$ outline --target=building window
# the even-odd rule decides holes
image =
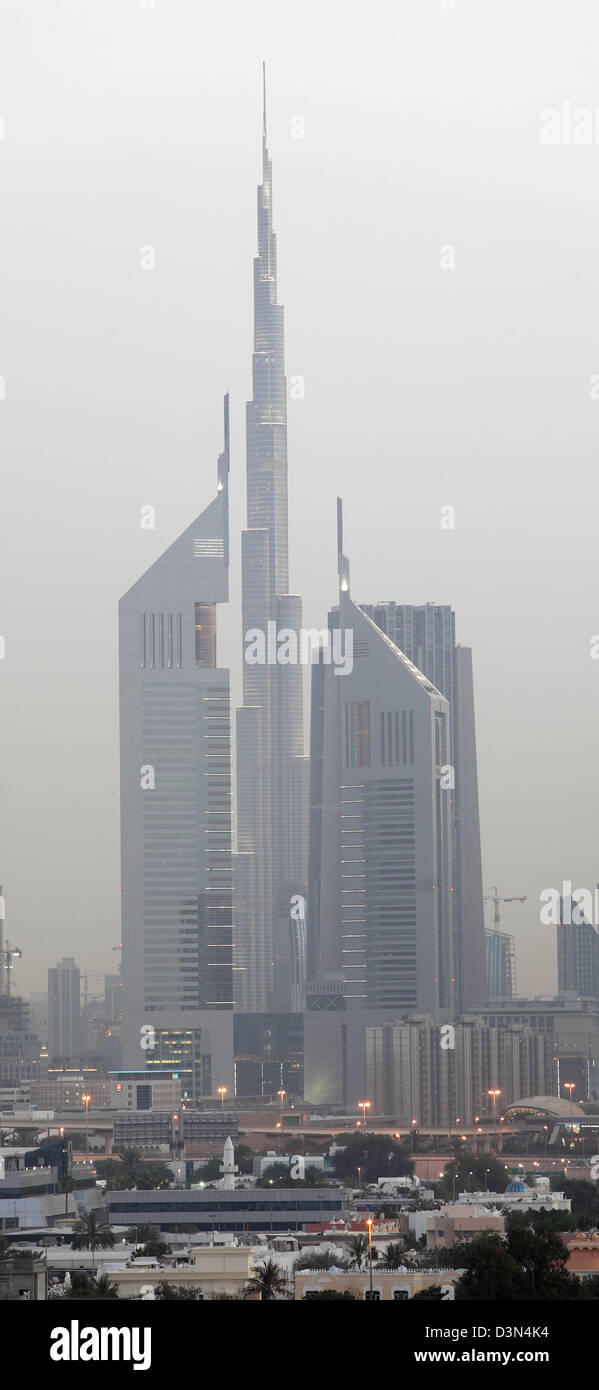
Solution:
[[[345,704],[345,766],[350,768],[357,767],[370,767],[371,763],[370,752],[370,702],[349,702]]]
[[[366,1290],[364,1296],[364,1301],[380,1301],[381,1295],[379,1290]]]
[[[409,1294],[407,1290],[403,1289],[399,1289],[393,1291],[393,1301],[404,1301],[409,1299]]]
[[[216,665],[216,605],[195,603],[195,667],[215,669]]]

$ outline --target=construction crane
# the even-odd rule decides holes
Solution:
[[[513,997],[517,994],[514,940],[512,935],[500,931],[500,903],[521,902],[527,901],[527,895],[500,896],[498,887],[494,885],[491,895],[484,896],[484,901],[493,903],[494,907],[492,932],[487,930],[488,934],[503,938],[503,943],[505,967],[505,993],[507,997]]]
[[[12,960],[21,958],[22,954],[21,950],[10,946],[7,940],[4,945],[3,926],[5,917],[3,890],[0,885],[0,995],[5,995],[10,1000],[13,967]]]
[[[86,971],[82,973],[81,978],[84,984],[84,1007],[86,1007],[90,998],[88,990],[88,983],[89,979],[103,979],[105,975],[101,972],[88,972]],[[104,998],[103,993],[98,995],[92,995],[91,1000]]]
[[[500,911],[499,904],[517,901],[521,903],[527,901],[527,895],[521,896],[514,895],[510,896],[500,896],[498,887],[494,886],[492,890],[492,895],[485,896],[484,901],[494,903],[493,926],[493,930],[499,932],[500,928]]]

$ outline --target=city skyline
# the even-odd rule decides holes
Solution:
[[[414,385],[419,402],[430,394],[449,430],[449,454],[436,449],[436,457],[451,461],[449,472],[431,466],[432,430],[424,423],[421,441],[413,429],[414,415],[401,374],[403,487],[401,511],[386,508],[394,526],[379,517],[377,533],[373,529],[373,500],[367,491],[359,490],[348,459],[367,456],[366,447],[373,424],[372,406],[381,402],[367,367],[361,394],[351,390],[356,451],[352,454],[348,432],[338,408],[332,412],[343,432],[346,515],[354,533],[358,516],[363,539],[358,549],[354,546],[355,590],[361,596],[393,593],[415,603],[435,600],[452,604],[457,613],[459,638],[475,650],[481,805],[486,884],[497,881],[507,893],[528,893],[528,906],[506,910],[502,925],[516,936],[521,990],[549,992],[555,983],[553,952],[539,950],[550,939],[537,920],[538,895],[543,887],[564,878],[590,886],[594,884],[592,816],[587,815],[584,770],[588,756],[595,664],[589,659],[588,642],[597,625],[584,595],[587,558],[578,546],[576,574],[555,553],[560,531],[579,540],[584,534],[589,507],[583,520],[567,499],[552,513],[549,493],[556,478],[555,453],[564,437],[565,419],[570,419],[580,450],[573,477],[594,431],[588,384],[594,365],[594,348],[582,320],[582,336],[568,332],[569,340],[580,343],[567,368],[559,364],[560,375],[566,382],[567,409],[556,435],[552,406],[539,413],[535,359],[547,366],[528,310],[538,307],[535,294],[525,300],[523,316],[528,367],[533,381],[535,410],[524,416],[524,433],[517,447],[530,445],[530,431],[548,429],[544,437],[549,464],[546,490],[532,499],[532,473],[516,465],[508,447],[509,402],[522,404],[501,353],[507,342],[496,304],[493,324],[499,336],[495,381],[484,383],[468,355],[451,357],[451,327],[454,344],[471,345],[470,337],[456,338],[455,296],[467,294],[473,278],[472,240],[464,239],[468,226],[463,222],[455,239],[457,259],[454,278],[439,271],[437,251],[451,237],[445,231],[431,242],[446,216],[431,216],[431,202],[420,204],[410,170],[399,152],[390,167],[400,172],[411,215],[400,265],[410,263],[430,307],[442,296],[448,321],[433,319],[440,362],[455,364],[451,371],[425,363],[423,331],[431,329],[431,308],[420,328],[404,279],[392,281],[395,295],[400,283],[406,294],[402,318],[411,327],[400,331],[415,354]],[[211,379],[208,373],[200,427],[197,401],[186,405],[185,395],[197,377],[197,347],[203,332],[199,314],[190,313],[189,288],[192,284],[197,304],[206,281],[204,261],[200,267],[196,255],[202,221],[198,211],[188,219],[189,235],[185,256],[186,295],[184,300],[170,270],[167,287],[159,280],[172,260],[170,247],[157,237],[153,308],[148,301],[148,278],[144,281],[136,253],[149,238],[147,233],[132,241],[131,203],[127,205],[124,227],[110,242],[111,264],[120,265],[125,246],[137,278],[133,293],[123,270],[116,275],[112,303],[118,296],[125,318],[132,293],[151,341],[160,342],[158,308],[169,324],[187,335],[184,357],[177,362],[179,388],[169,373],[162,353],[158,376],[146,351],[139,359],[143,366],[129,380],[134,417],[140,422],[148,409],[150,433],[143,436],[143,454],[152,464],[139,466],[130,425],[123,419],[113,376],[108,394],[102,390],[101,410],[124,426],[120,436],[102,437],[102,458],[124,443],[131,470],[131,490],[122,506],[122,461],[118,470],[118,485],[105,491],[103,472],[110,479],[110,465],[99,467],[95,441],[87,428],[78,435],[78,471],[74,474],[57,466],[63,496],[80,476],[80,457],[86,456],[85,483],[93,478],[98,504],[76,513],[91,538],[83,543],[61,508],[53,512],[59,545],[70,558],[70,568],[84,558],[87,577],[86,599],[64,585],[59,565],[47,579],[54,613],[69,615],[55,624],[53,633],[40,633],[30,657],[33,673],[43,672],[45,696],[44,729],[49,716],[53,733],[50,747],[33,702],[35,682],[23,689],[24,656],[15,622],[6,628],[7,652],[3,670],[9,713],[22,703],[22,719],[17,719],[17,738],[6,759],[7,802],[15,828],[7,842],[7,864],[3,874],[9,938],[20,942],[25,952],[16,972],[19,988],[43,982],[46,961],[34,968],[35,938],[42,920],[52,926],[54,959],[63,953],[81,956],[80,943],[86,942],[85,959],[110,969],[109,947],[118,941],[118,888],[113,824],[116,792],[114,715],[109,715],[114,692],[114,650],[111,600],[181,532],[180,519],[191,514],[188,495],[197,494],[197,451],[203,440],[202,457],[209,457],[209,434],[214,439],[223,380],[231,380],[225,368],[233,333],[221,334],[213,376],[220,378],[220,389],[210,401]],[[297,559],[297,587],[306,594],[306,616],[310,625],[320,626],[323,618],[315,595],[331,585],[331,566],[322,562],[334,530],[330,504],[338,488],[340,464],[325,424],[323,437],[331,463],[331,486],[315,492],[313,469],[306,444],[322,422],[317,385],[323,355],[306,356],[306,326],[299,313],[306,280],[307,253],[291,239],[311,249],[310,227],[325,206],[332,242],[343,247],[343,284],[347,283],[346,257],[357,254],[351,226],[343,243],[338,238],[331,190],[339,199],[352,163],[368,179],[363,140],[390,157],[383,112],[388,114],[387,91],[384,80],[379,104],[365,113],[361,130],[352,129],[341,151],[341,166],[328,193],[322,175],[325,171],[322,107],[314,90],[306,107],[307,126],[304,140],[291,141],[287,92],[294,91],[293,111],[301,108],[299,77],[269,55],[277,112],[271,124],[278,141],[278,220],[287,226],[282,277],[289,321],[293,326],[293,367],[304,368],[306,396],[294,406],[293,448],[302,466],[292,470],[299,499],[293,549]],[[489,411],[500,395],[505,403],[499,420],[493,415],[508,461],[490,511],[484,511],[484,534],[479,548],[472,528],[481,530],[481,512],[472,486],[474,475],[461,474],[458,455],[461,440],[454,413],[458,400],[465,406],[468,398],[477,421],[483,406]],[[235,325],[248,324],[247,253],[251,250],[253,169],[247,155],[254,142],[238,140],[239,108],[231,107],[225,142],[217,147],[221,170],[226,156],[246,171],[236,187],[236,202],[245,188],[238,260],[223,251],[221,273],[228,264],[232,273],[226,301],[229,319],[235,301]],[[3,561],[13,563],[20,599],[8,615],[26,611],[39,582],[46,514],[32,508],[28,552],[31,572],[28,578],[10,537]],[[525,129],[536,142],[538,109],[549,104],[540,87],[536,86],[515,127],[511,117],[507,133],[486,125],[501,184],[503,195],[515,196],[503,163],[516,129]],[[549,694],[534,716],[510,688],[505,692],[502,724],[496,687],[510,660],[517,660],[519,679],[525,685],[541,680]],[[326,275],[330,298],[318,295],[320,323],[341,345],[343,319],[339,313],[340,275],[333,264]],[[573,700],[577,718],[571,720],[572,738],[567,757],[536,755],[531,733],[539,727],[539,746],[553,748],[550,731],[561,728],[560,705]],[[235,406],[232,432],[237,466],[241,457],[241,403],[248,396],[240,381],[245,375],[246,343],[240,341],[237,359],[233,345],[231,374]],[[170,424],[179,415],[179,463],[168,461],[169,497],[164,486],[164,447],[156,451],[150,437],[160,419]],[[34,796],[29,796],[29,836],[25,838],[23,788],[16,759],[29,749],[35,765],[48,770]],[[570,153],[544,151],[542,170],[551,168],[551,182],[573,179],[580,189],[585,188],[589,164],[566,165]],[[341,351],[327,369],[327,380],[332,386],[331,404],[339,405],[355,379],[351,365]],[[552,259],[551,282],[566,287],[559,255],[540,250],[537,240],[533,260],[542,279]],[[455,533],[440,531],[438,512],[452,499],[444,484],[458,479]],[[502,286],[501,244],[491,236],[475,263],[478,284],[487,261],[493,261]],[[158,532],[139,530],[139,508],[149,500],[157,482]],[[140,344],[127,338],[126,345],[113,345],[123,380]],[[191,149],[201,146],[209,183],[212,166],[208,145],[201,145],[202,119],[198,116],[189,139]],[[259,58],[252,73],[242,83],[244,110],[253,112]],[[45,893],[26,874],[25,851],[32,841]],[[405,474],[410,448],[423,466],[426,492],[414,472],[407,491]],[[100,903],[91,902],[83,889],[98,880],[96,845],[102,861]],[[225,651],[239,683],[238,628]],[[509,768],[516,765],[521,771],[524,790],[515,807]],[[71,730],[83,757],[76,772],[67,764]],[[489,601],[483,613],[469,579],[475,560],[478,586]],[[68,638],[72,625],[81,638],[81,662],[71,656]],[[54,831],[59,819],[48,813],[57,796],[66,824],[64,836]],[[387,490],[391,489],[395,456],[383,449]],[[548,232],[553,251],[566,244],[563,225]],[[362,316],[366,305],[359,274],[351,278]],[[530,578],[532,587],[527,610],[518,613],[518,600]],[[45,395],[34,352],[33,367],[41,398],[51,410],[51,395]],[[389,429],[389,412],[376,411],[376,457],[381,449],[380,423],[384,414]],[[486,447],[484,478],[493,480],[497,476]],[[558,661],[554,634],[557,629],[565,643],[564,659]],[[389,543],[401,539],[400,574]],[[5,410],[2,417],[9,434],[17,427],[14,416]],[[371,302],[370,312],[378,325],[384,324],[383,311]],[[71,358],[68,342],[58,355],[63,367]],[[316,287],[325,289],[316,261],[312,260]],[[433,52],[438,58],[444,39],[433,37]],[[535,560],[532,569],[523,565],[524,549]],[[83,669],[98,670],[99,680],[89,681]],[[78,708],[91,711],[91,740],[89,714],[83,725]],[[416,231],[430,229],[418,249]],[[458,546],[469,574],[458,569]],[[79,839],[78,820],[85,822],[88,833]],[[53,431],[49,414],[49,442],[63,437]],[[234,556],[235,584],[239,583],[239,560]],[[568,68],[561,81],[575,83],[575,79]],[[471,256],[470,262],[459,258],[460,245]],[[177,487],[170,487],[173,468],[178,469]],[[522,817],[520,834],[514,828],[514,815]],[[14,529],[15,538],[24,534],[22,520]],[[10,407],[10,373],[7,368],[7,401]],[[383,524],[386,544],[376,544]],[[532,246],[527,242],[521,255],[532,256]],[[19,522],[19,504],[8,526]],[[569,814],[575,791],[577,816]],[[155,155],[162,171],[159,137]],[[385,366],[385,386],[394,379]],[[402,99],[409,111],[409,87]],[[388,226],[398,228],[399,222],[387,217]],[[83,774],[80,767],[88,756],[90,763]],[[400,360],[391,352],[394,372]],[[318,496],[318,515],[314,515],[314,496]],[[539,156],[537,143],[533,151],[537,168]],[[41,319],[41,349],[46,320]],[[85,816],[75,814],[75,808],[85,807]],[[100,946],[102,932],[111,940]],[[386,391],[390,411],[394,396]],[[24,742],[23,723],[27,719],[27,738]],[[472,451],[472,430],[466,443]],[[358,208],[356,225],[363,227]],[[562,163],[547,163],[555,155]],[[168,189],[175,191],[174,175]],[[82,400],[92,400],[82,389]],[[320,544],[326,531],[328,545]],[[519,293],[528,293],[518,281]],[[313,162],[308,175],[307,157]],[[233,93],[233,81],[225,89]]]

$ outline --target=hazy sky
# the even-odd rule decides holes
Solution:
[[[8,936],[25,951],[16,979],[22,991],[45,988],[47,965],[70,953],[91,973],[116,969],[119,926],[117,599],[214,496],[224,390],[231,390],[233,598],[219,659],[239,667],[239,532],[244,494],[244,404],[250,393],[251,293],[260,144],[261,60],[267,59],[280,301],[285,304],[287,374],[305,378],[305,399],[289,401],[291,589],[305,596],[305,624],[321,626],[336,595],[335,497],[342,492],[354,599],[452,603],[460,642],[473,648],[485,884],[529,899],[504,909],[503,926],[517,934],[519,988],[535,994],[555,989],[555,930],[539,925],[539,892],[567,880],[590,889],[599,877],[597,814],[599,660],[591,660],[591,638],[598,633],[599,402],[590,380],[599,370],[599,144],[542,143],[542,111],[564,107],[599,109],[599,10],[594,0],[456,0],[370,0],[370,4],[243,0],[211,6],[199,1],[1,0],[0,371],[6,382],[0,409],[0,632],[7,645],[0,672],[2,707],[0,880],[5,888]],[[139,527],[143,504],[157,507],[156,531]],[[441,529],[440,508],[455,506],[455,530]],[[154,249],[155,270],[140,269],[141,247]]]

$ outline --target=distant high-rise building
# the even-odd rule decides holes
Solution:
[[[558,991],[574,991],[581,996],[599,998],[599,935],[595,926],[587,920],[582,909],[574,899],[561,902],[560,923],[556,929],[557,939]]]
[[[104,981],[105,1019],[108,1027],[122,1026],[123,1018],[123,1001],[122,982],[120,974],[105,974]]]
[[[229,670],[217,666],[217,607],[228,600],[229,533],[228,527],[229,419],[225,396],[225,445],[218,461],[218,491],[212,502],[121,599],[119,612],[124,1062],[128,1069],[173,1067],[181,1072],[192,1097],[214,1094],[219,1084],[233,1086],[233,1034],[230,713]]]
[[[325,658],[313,671],[312,710],[308,930],[308,979],[304,1032],[306,1097],[314,1101],[354,1101],[364,1090],[364,1029],[394,1015],[423,1011],[438,1021],[454,1016],[456,985],[454,913],[453,793],[447,771],[452,763],[450,704],[446,698],[349,595],[349,564],[342,552],[341,507],[339,503],[339,608],[329,617],[330,628],[341,627],[341,647],[347,652],[353,640],[353,664],[344,674]]]
[[[459,1010],[476,1006],[485,1001],[487,990],[485,966],[484,917],[472,663],[471,649],[455,644],[455,616],[451,606],[434,604],[402,605],[393,602],[363,605],[364,610],[391,640],[445,696],[450,705],[455,788],[451,794],[454,819],[454,837],[456,906],[454,918],[455,926],[456,1002]]]
[[[63,958],[56,967],[48,969],[48,1053],[50,1061],[74,1062],[79,1063],[81,1056],[81,1015],[80,992],[80,971],[73,958]]]
[[[458,1115],[463,1124],[471,1125],[477,1115],[492,1112],[488,1091],[493,1087],[500,1090],[502,1107],[530,1095],[550,1095],[556,1093],[556,1077],[551,1036],[530,1026],[492,1026],[481,1016],[466,1016],[453,1024],[452,1047],[447,1046],[447,1034],[429,1017],[413,1017],[366,1028],[366,1092],[377,1114],[392,1116],[398,1122],[410,1125],[415,1118],[419,1125],[453,1125]]]
[[[242,863],[235,867],[235,1000],[242,1012],[292,1011],[295,999],[292,960],[298,942],[290,912],[291,896],[305,892],[307,865],[306,839],[308,763],[303,755],[302,668],[298,661],[283,665],[272,659],[272,641],[265,661],[252,664],[245,659],[248,632],[298,634],[301,626],[301,598],[289,594],[287,447],[287,401],[284,355],[284,311],[277,301],[277,253],[272,221],[272,167],[266,137],[266,103],[264,98],[262,153],[263,173],[258,192],[258,253],[254,261],[254,338],[252,363],[253,395],[246,412],[247,486],[247,528],[242,534],[242,611],[244,646],[243,705],[237,712],[237,842]]]
[[[488,995],[490,1000],[497,998],[513,998],[516,992],[515,983],[515,948],[513,935],[493,930],[486,930],[485,935],[486,967]]]
[[[41,1043],[48,1044],[48,1016],[49,1008],[47,991],[45,992],[32,992],[29,997],[29,1011],[30,1023],[32,1030],[37,1036]]]

